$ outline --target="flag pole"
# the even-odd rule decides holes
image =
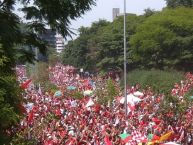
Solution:
[[[124,0],[124,90],[125,104],[125,116],[127,116],[128,109],[127,104],[127,80],[126,82],[127,73],[126,68],[127,70],[127,66],[126,51],[126,0]]]

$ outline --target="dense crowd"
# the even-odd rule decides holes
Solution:
[[[171,141],[180,144],[189,145],[193,145],[193,106],[189,105],[182,114],[175,114],[174,110],[178,107],[173,101],[167,105],[169,109],[165,110],[162,106],[166,96],[163,94],[155,94],[150,88],[146,90],[141,90],[139,85],[127,88],[128,98],[128,114],[125,116],[124,99],[121,93],[116,97],[110,105],[102,105],[97,103],[98,98],[94,92],[95,92],[97,80],[105,81],[105,79],[94,77],[80,77],[72,66],[64,66],[59,64],[54,67],[49,67],[50,81],[56,85],[59,89],[60,94],[58,95],[48,92],[42,91],[41,86],[37,89],[31,84],[25,88],[25,98],[29,101],[24,105],[26,109],[25,115],[28,116],[21,121],[20,130],[21,132],[27,128],[31,131],[27,134],[28,139],[35,138],[38,142],[38,144],[49,145],[60,145],[58,144],[70,145],[122,145],[126,144],[131,145],[136,145],[143,142],[145,143],[154,144],[159,142],[163,143]],[[189,73],[186,74],[186,79],[178,84],[176,83],[171,91],[171,95],[175,97],[178,102],[181,104],[188,102],[184,95],[193,87],[193,75]],[[20,82],[24,76],[25,77],[25,67],[18,67],[17,72]],[[70,91],[77,91],[83,94],[82,99],[74,99],[71,95]],[[90,90],[91,94],[84,94],[84,92]],[[71,90],[67,88],[71,86]]]

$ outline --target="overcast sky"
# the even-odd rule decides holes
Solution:
[[[97,0],[97,5],[92,7],[93,8],[80,18],[75,21],[72,21],[71,26],[71,28],[77,29],[81,26],[89,26],[93,23],[92,22],[98,21],[100,19],[105,19],[109,21],[112,21],[112,9],[115,8],[120,8],[120,12],[123,13],[124,0]],[[149,8],[156,10],[161,10],[166,5],[164,0],[126,0],[127,13],[134,13],[139,15],[144,13],[144,9]]]

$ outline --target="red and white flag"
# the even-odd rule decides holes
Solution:
[[[126,144],[129,145],[135,145],[141,142],[147,142],[148,141],[146,136],[144,136],[141,132],[137,131],[133,131],[131,135],[133,137],[131,138],[130,138]]]
[[[134,111],[135,109],[135,104],[134,103],[130,103],[129,101],[128,106],[128,113]]]

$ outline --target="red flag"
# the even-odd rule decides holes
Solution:
[[[71,138],[64,144],[69,145],[73,145],[74,141],[75,141],[74,138]]]
[[[124,143],[126,143],[133,138],[131,137],[133,136],[129,136],[124,139]]]
[[[155,122],[156,125],[160,124],[161,122],[162,121],[156,118],[152,118],[152,121]]]
[[[111,141],[110,141],[108,136],[107,135],[104,139],[106,145],[112,145]]]
[[[156,135],[153,135],[152,141],[155,141],[160,139],[160,137]]]
[[[100,111],[100,105],[98,104],[96,104],[94,110],[95,112],[99,113]]]
[[[22,83],[21,86],[22,89],[24,89],[28,88],[29,85],[32,80],[30,79],[28,80],[27,81]]]
[[[28,123],[31,123],[33,119],[34,114],[33,111],[31,111],[28,116]]]

